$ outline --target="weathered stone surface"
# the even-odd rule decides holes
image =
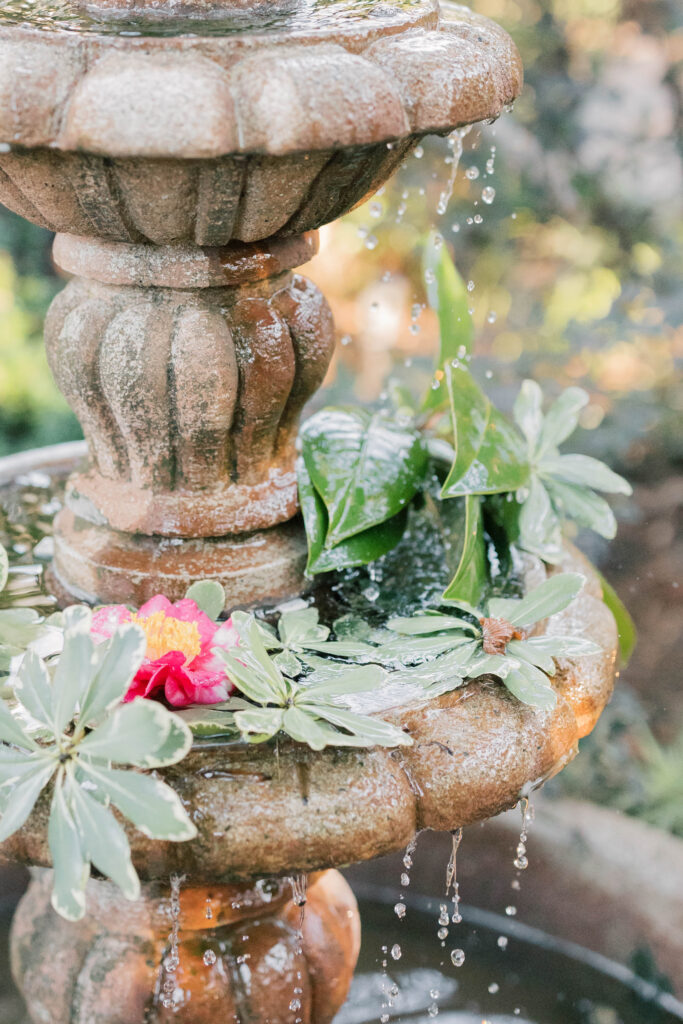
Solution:
[[[89,242],[79,257],[77,242],[60,242],[68,269],[86,272],[91,259],[95,277],[106,277],[108,265],[115,280],[141,280],[142,286],[108,284],[75,278],[55,300],[48,315],[45,332],[48,357],[58,385],[80,419],[92,453],[91,471],[72,478],[69,502],[86,520],[130,533],[185,537],[217,537],[261,530],[291,518],[297,510],[294,443],[301,408],[323,381],[333,350],[334,334],[329,307],[316,287],[302,277],[279,271],[289,260],[310,253],[310,240],[283,242],[273,255],[244,246],[232,251],[124,245],[120,258],[117,245]],[[264,280],[221,287],[215,283],[246,276]],[[167,280],[180,283],[180,288],[152,286]],[[200,280],[200,288],[186,286]]]
[[[583,557],[569,550],[562,569],[583,571],[588,581],[583,593],[570,609],[549,619],[545,628],[586,635],[601,645],[602,655],[565,660],[553,682],[559,698],[555,710],[540,711],[520,703],[499,683],[485,677],[436,700],[393,709],[381,716],[408,730],[415,745],[398,751],[331,748],[317,752],[290,742],[256,748],[246,744],[194,750],[181,764],[160,773],[182,796],[199,830],[198,838],[187,844],[154,843],[128,828],[136,868],[145,879],[166,878],[173,871],[190,874],[195,880],[231,881],[343,865],[376,857],[405,846],[420,829],[452,830],[499,813],[559,769],[575,754],[578,740],[592,729],[612,691],[617,634],[612,616],[602,601],[599,581]],[[51,864],[46,838],[49,802],[44,797],[26,826],[1,847],[6,856],[36,864]],[[537,561],[531,573],[537,583],[544,571]]]
[[[162,963],[169,954],[172,920],[168,883],[145,886],[139,902],[127,904],[110,882],[90,880],[87,890],[88,917],[73,925],[59,918],[50,907],[51,872],[37,872],[14,918],[12,941],[12,970],[34,1020],[49,1024],[160,1024],[167,1021],[201,1024],[235,1020],[242,1024],[295,1024],[328,1024],[345,999],[359,952],[360,935],[356,902],[345,880],[335,871],[310,877],[302,927],[302,910],[292,902],[290,882],[264,879],[253,887],[181,886],[175,997],[172,1008],[163,1006],[163,987],[169,976]],[[213,963],[203,958],[208,950],[216,957]],[[292,1005],[297,997],[302,1006]]]

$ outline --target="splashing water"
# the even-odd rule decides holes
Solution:
[[[171,892],[170,896],[171,928],[169,936],[169,951],[162,961],[163,978],[161,1003],[165,1009],[172,1009],[176,1002],[177,986],[176,973],[179,966],[180,896],[181,887],[187,876],[172,875],[170,881]]]
[[[299,964],[304,956],[303,944],[304,940],[303,931],[308,890],[308,876],[302,873],[289,877],[288,881],[291,887],[293,903],[300,908],[300,915],[298,924],[296,954]],[[300,966],[296,966],[295,983],[289,1007],[290,1011],[295,1013],[294,1024],[302,1024],[303,1018],[300,1013],[302,1009],[303,979]]]
[[[529,798],[525,796],[520,799],[520,804],[522,816],[522,824],[519,842],[516,851],[516,856],[514,861],[514,865],[518,871],[526,870],[528,866],[527,850],[528,834],[529,825],[533,819],[533,809],[531,808]]]
[[[454,189],[459,165],[462,158],[464,139],[472,129],[472,125],[457,129],[449,136],[448,143],[450,152],[445,161],[450,164],[450,174],[446,185],[440,195],[436,211],[440,215],[446,214]]]

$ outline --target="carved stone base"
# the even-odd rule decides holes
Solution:
[[[141,604],[160,592],[172,600],[180,600],[194,581],[215,578],[225,587],[227,609],[257,603],[269,603],[295,596],[305,588],[306,541],[303,526],[298,518],[271,528],[237,537],[184,539],[127,534],[79,518],[69,509],[63,509],[55,523],[55,555],[51,572],[53,589],[66,605],[73,602]]]
[[[88,915],[80,922],[70,923],[57,916],[50,906],[51,871],[34,869],[34,878],[15,915],[12,933],[12,970],[33,1021],[42,1024],[225,1024],[329,1024],[346,997],[359,951],[360,927],[355,899],[345,880],[334,870],[309,877],[305,912],[293,902],[291,882],[286,879],[264,879],[246,886],[182,887],[175,906],[167,885],[146,884],[138,902],[126,903],[111,882],[90,880],[87,891]],[[176,914],[178,929],[177,952],[170,939]]]

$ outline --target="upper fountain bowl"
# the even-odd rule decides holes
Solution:
[[[133,14],[127,2],[86,5],[73,0],[32,2],[29,14],[21,0],[10,0],[0,11],[0,201],[27,219],[53,230],[129,242],[163,244],[182,242],[217,246],[309,231],[340,216],[378,189],[421,136],[496,117],[521,89],[522,65],[512,39],[497,25],[456,4],[438,6],[437,0],[311,2],[268,6],[253,5],[227,17],[233,9],[194,3],[192,19],[172,4],[145,7],[145,18]]]

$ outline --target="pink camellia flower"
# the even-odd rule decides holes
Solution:
[[[234,688],[226,676],[224,663],[212,652],[216,648],[228,648],[238,645],[238,634],[230,621],[215,623],[190,598],[171,603],[165,596],[157,595],[144,604],[135,614],[123,605],[104,606],[93,613],[91,634],[96,642],[101,642],[111,637],[118,626],[131,622],[138,624],[147,636],[146,656],[123,700],[130,701],[136,697],[163,696],[173,707],[185,707],[192,704],[211,704],[226,700]]]

